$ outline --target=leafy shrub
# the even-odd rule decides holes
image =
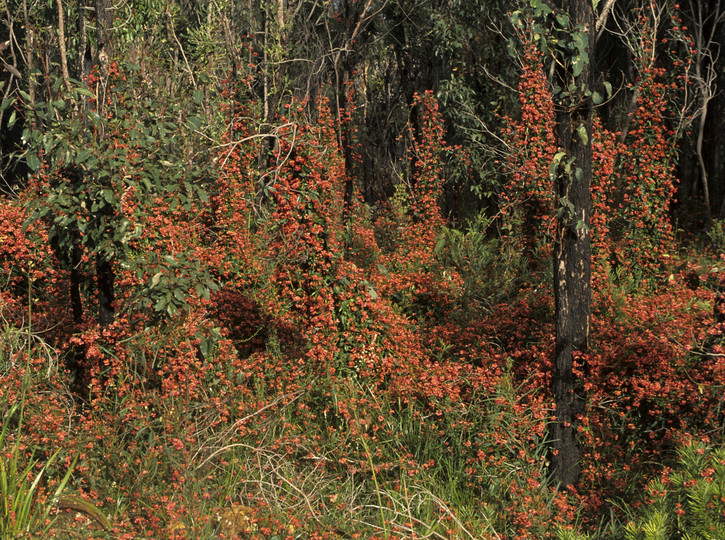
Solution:
[[[461,276],[464,288],[462,302],[472,302],[487,307],[506,301],[518,293],[522,284],[531,278],[528,261],[510,242],[502,242],[489,231],[495,220],[480,212],[463,230],[443,226],[434,250],[445,269],[455,269]]]
[[[713,219],[707,234],[710,241],[710,247],[717,255],[725,253],[725,220]]]
[[[647,496],[644,507],[624,529],[624,539],[629,540],[651,540],[675,538],[704,539],[715,539],[725,537],[725,447],[715,448],[700,442],[695,442],[681,448],[678,453],[679,460],[675,469],[667,472],[659,479],[651,481],[647,487]]]

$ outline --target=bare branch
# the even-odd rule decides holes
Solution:
[[[600,38],[605,28],[608,17],[611,10],[616,0],[607,0],[603,8],[602,12],[597,19],[595,26],[595,30],[596,40]]]

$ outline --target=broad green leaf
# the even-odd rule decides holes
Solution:
[[[578,77],[582,72],[584,67],[584,63],[582,60],[581,56],[574,58],[574,59],[572,63],[572,73],[574,77]]]
[[[566,152],[561,151],[557,153],[554,157],[550,166],[549,171],[549,175],[552,182],[556,178],[557,170],[560,164],[562,159],[566,156]]]
[[[1,105],[0,106],[0,111],[4,111],[15,103],[15,98],[11,97],[3,100]]]
[[[104,189],[101,194],[105,201],[109,204],[113,204],[117,201],[112,190],[108,189]]]
[[[163,311],[167,304],[167,299],[164,295],[164,297],[159,298],[154,307],[155,312],[156,311]]]
[[[10,130],[15,125],[17,118],[16,114],[17,110],[13,110],[7,123],[6,128],[6,129]]]
[[[198,89],[195,89],[193,93],[193,100],[196,105],[201,105],[203,101],[204,95],[202,91]]]
[[[194,131],[199,129],[202,123],[201,119],[197,117],[193,116],[187,118],[187,122],[186,127]]]
[[[30,170],[37,171],[40,167],[40,161],[38,157],[34,154],[28,154],[26,157],[26,161],[27,165],[32,169]]]
[[[577,133],[582,143],[585,145],[588,143],[588,136],[586,128],[584,125],[579,125],[577,128]]]

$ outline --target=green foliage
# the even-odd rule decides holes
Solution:
[[[194,132],[201,126],[202,120],[193,114],[194,100],[184,108],[179,101],[161,105],[154,96],[139,91],[143,86],[142,78],[134,65],[125,65],[123,75],[117,73],[111,77],[114,91],[112,112],[103,120],[87,101],[94,94],[77,81],[70,81],[74,89],[73,108],[63,99],[36,103],[31,112],[35,128],[27,128],[25,136],[29,144],[27,159],[36,172],[40,190],[29,199],[29,213],[25,227],[39,220],[47,224],[49,239],[60,261],[68,269],[81,263],[75,250],[122,265],[136,273],[141,282],[135,293],[136,300],[148,301],[157,313],[171,315],[187,305],[187,298],[191,293],[206,298],[217,287],[189,250],[178,250],[172,254],[158,255],[159,236],[163,236],[163,218],[151,208],[166,208],[168,213],[198,219],[199,206],[209,202],[204,185],[212,171],[202,169],[201,163],[190,154],[189,141],[195,138]],[[61,82],[59,78],[52,88],[60,93]]]
[[[567,13],[562,10],[553,10],[548,3],[540,0],[530,0],[529,4],[511,14],[511,21],[516,31],[520,32],[526,43],[534,43],[544,54],[552,56],[574,79],[560,82],[554,85],[552,92],[553,97],[560,103],[568,102],[575,103],[581,95],[592,97],[592,89],[583,86],[578,87],[575,79],[579,77],[584,69],[589,63],[589,58],[587,50],[589,43],[589,30],[579,26],[573,26]]]
[[[459,272],[463,280],[466,302],[478,303],[484,306],[491,306],[507,300],[518,292],[521,284],[531,277],[526,258],[513,250],[511,245],[496,238],[493,230],[494,220],[488,217],[484,212],[480,212],[477,216],[470,220],[465,228],[461,230],[455,228],[443,227],[435,247],[436,255],[445,268],[451,268]]]
[[[46,536],[52,524],[48,518],[60,495],[68,483],[76,461],[74,461],[56,487],[53,496],[47,497],[41,481],[45,480],[46,472],[59,457],[60,451],[55,452],[43,461],[35,456],[35,451],[28,451],[23,444],[22,430],[24,421],[24,398],[20,402],[13,404],[4,414],[0,431],[0,534],[4,538],[20,538],[28,536]]]
[[[713,219],[707,234],[710,241],[711,248],[717,255],[725,253],[725,220]]]
[[[3,420],[3,424],[0,433],[0,449],[3,453],[0,457],[0,496],[2,500],[0,511],[0,533],[3,537],[12,538],[26,534],[39,532],[44,516],[37,515],[34,507],[40,480],[43,475],[45,467],[36,473],[36,460],[31,459],[23,465],[23,453],[18,442],[13,444],[8,458],[5,452],[6,438],[9,429],[9,425],[18,414],[21,418],[20,406],[16,404],[7,413]],[[44,514],[49,513],[49,507]]]
[[[162,317],[173,317],[189,306],[189,296],[209,300],[210,294],[219,288],[209,270],[195,256],[192,250],[179,251],[174,255],[160,255],[157,251],[138,249],[132,251],[125,266],[139,281],[133,292],[132,304],[151,306],[154,311]],[[155,270],[154,275],[148,275]]]
[[[502,85],[513,85],[517,77],[514,64],[501,57],[500,51],[505,45],[505,37],[493,30],[493,21],[501,21],[511,8],[506,1],[481,0],[462,2],[457,0],[444,3],[437,9],[432,9],[430,17],[433,27],[430,31],[435,58],[445,62],[436,97],[441,103],[447,126],[449,142],[461,145],[467,152],[466,166],[454,167],[448,175],[449,189],[459,191],[459,198],[455,207],[445,209],[463,220],[475,215],[482,206],[492,207],[502,187],[501,158],[507,151],[507,142],[497,137],[491,127],[496,124],[501,115],[510,114],[514,109],[516,96],[512,93],[498,91]]]
[[[653,481],[647,486],[648,504],[624,529],[626,540],[666,540],[671,538],[710,539],[722,538],[725,534],[725,448],[716,448],[697,442],[680,449],[678,454],[679,460],[676,468],[660,480]]]
[[[563,528],[559,528],[556,532],[556,540],[588,540],[592,537],[587,534],[582,534],[575,531],[571,529]]]
[[[591,401],[579,433],[586,448],[581,490],[562,493],[549,483],[547,426],[551,421],[551,354],[555,345],[550,294],[552,221],[572,213],[571,201],[550,189],[557,171],[579,181],[582,171],[557,148],[548,72],[532,53],[518,92],[500,91],[514,80],[515,63],[500,53],[511,32],[504,22],[511,6],[505,1],[371,2],[366,13],[355,1],[282,3],[196,2],[136,0],[115,7],[115,59],[108,80],[67,81],[58,75],[54,6],[33,4],[32,21],[43,20],[38,46],[26,44],[47,72],[31,74],[38,85],[33,110],[27,85],[0,104],[11,128],[26,113],[24,158],[34,173],[26,189],[0,207],[0,322],[9,328],[0,343],[0,404],[29,400],[23,409],[9,407],[0,434],[3,528],[51,537],[96,536],[89,526],[44,524],[59,485],[74,485],[90,510],[109,514],[116,537],[380,538],[634,538],[722,536],[722,453],[704,447],[685,453],[675,472],[661,470],[674,461],[669,449],[692,433],[722,443],[722,369],[710,289],[686,290],[672,274],[666,288],[643,291],[635,269],[609,266],[609,224],[638,228],[642,213],[603,215],[618,207],[612,183],[597,184],[599,200],[602,270],[592,327],[598,343],[579,363]],[[621,177],[656,226],[668,195],[644,181],[670,169],[659,138],[608,167],[621,152],[613,135],[590,134],[580,124],[571,130],[581,142],[602,145],[601,177]],[[514,29],[559,59],[576,78],[588,63],[584,34],[547,2],[531,0],[514,15]],[[117,319],[103,328],[88,319],[69,325],[67,282],[78,272],[86,295],[95,285],[92,265],[98,258],[110,260],[117,275]],[[30,317],[42,316],[45,342],[7,324]],[[566,107],[575,96],[602,98],[580,86],[560,85],[555,98]],[[245,528],[229,532],[220,516],[236,507]],[[650,140],[654,126],[639,122],[633,142]],[[685,351],[707,340],[712,348],[696,358]],[[647,231],[632,241],[640,244],[660,238]],[[77,466],[60,458],[68,452],[79,452]],[[98,104],[96,89],[107,84],[106,100]],[[647,111],[660,110],[656,100],[640,102]],[[522,114],[511,113],[520,96]]]

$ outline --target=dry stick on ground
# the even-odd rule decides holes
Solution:
[[[112,528],[110,523],[103,513],[92,503],[76,495],[61,495],[58,500],[57,507],[60,510],[72,510],[86,516],[96,523],[106,531],[110,531]]]

